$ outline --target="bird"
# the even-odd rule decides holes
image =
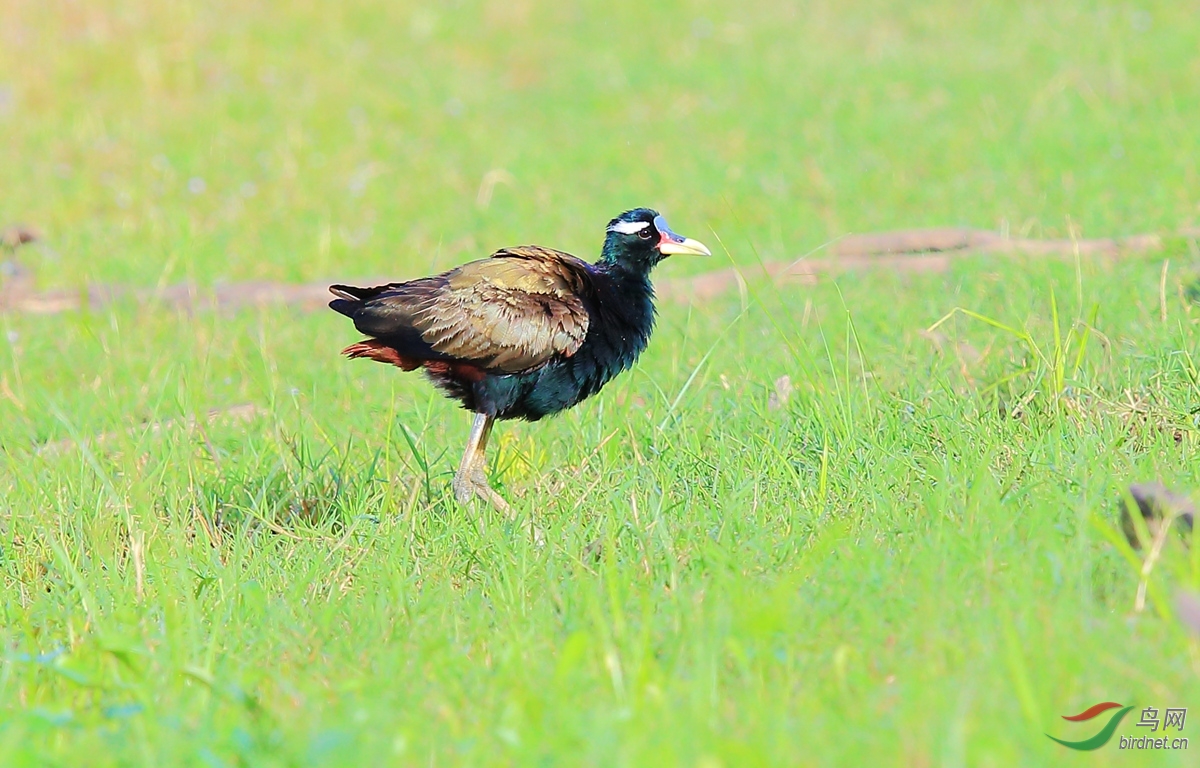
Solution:
[[[514,419],[537,421],[577,405],[631,366],[647,346],[655,323],[654,291],[649,277],[655,266],[670,255],[712,255],[702,242],[673,233],[663,216],[651,208],[633,208],[610,220],[598,260],[592,264],[565,252],[535,245],[508,247],[435,276],[365,288],[332,284],[330,308],[352,320],[356,330],[367,337],[342,349],[344,356],[382,362],[410,372],[420,368],[443,393],[474,414],[467,444],[451,485],[455,499],[464,506],[478,498],[511,515],[508,503],[487,480],[486,447],[495,421]]]

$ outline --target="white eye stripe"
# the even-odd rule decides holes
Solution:
[[[611,232],[615,232],[623,234],[633,234],[641,231],[650,226],[650,222],[637,222],[617,221],[608,227],[607,231]]]

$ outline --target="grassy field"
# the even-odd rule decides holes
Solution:
[[[1200,725],[1188,720],[1189,751],[1072,753],[1043,735],[1085,739],[1099,726],[1061,720],[1101,700],[1138,706],[1116,733],[1135,736],[1141,707],[1186,707],[1200,719],[1200,644],[1173,615],[1176,591],[1200,589],[1200,549],[1172,541],[1150,574],[1146,610],[1134,611],[1141,562],[1117,534],[1116,498],[1130,482],[1158,479],[1183,490],[1200,488],[1200,311],[1186,297],[1200,270],[1196,239],[1176,234],[1200,222],[1200,32],[1189,4],[785,2],[554,3],[209,2],[6,0],[0,25],[0,224],[23,221],[41,228],[45,242],[0,255],[32,270],[38,288],[413,276],[525,241],[596,254],[607,218],[632,205],[658,206],[679,231],[715,245],[711,261],[668,260],[658,278],[738,265],[747,287],[710,302],[664,302],[652,344],[635,369],[560,419],[498,427],[492,459],[495,484],[547,533],[544,548],[496,513],[457,508],[448,488],[470,422],[419,377],[336,356],[356,335],[342,317],[278,307],[218,313],[131,304],[54,316],[0,315],[0,765],[364,766],[369,765],[1195,765]],[[753,275],[761,260],[799,258],[850,232],[957,224],[1037,237],[1164,235],[1161,252],[1117,260],[969,257],[944,274],[867,271],[809,285],[775,286]],[[959,306],[1011,328],[959,315],[927,331]]]

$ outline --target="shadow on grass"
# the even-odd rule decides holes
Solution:
[[[252,468],[225,468],[200,483],[194,509],[211,536],[217,542],[227,537],[265,532],[286,535],[300,531],[338,535],[353,521],[365,518],[371,522],[378,522],[377,510],[383,507],[387,479],[378,472],[379,451],[366,466],[354,466],[349,443],[342,452],[332,446],[318,451],[303,437],[284,439],[285,453],[263,455],[259,466]]]

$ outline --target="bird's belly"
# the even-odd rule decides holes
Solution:
[[[501,419],[519,418],[534,421],[570,408],[599,391],[610,380],[631,366],[644,344],[635,349],[626,350],[624,354],[589,354],[590,350],[582,350],[575,357],[552,361],[538,370],[526,373],[501,376],[489,376],[475,387],[477,401],[489,412]]]

